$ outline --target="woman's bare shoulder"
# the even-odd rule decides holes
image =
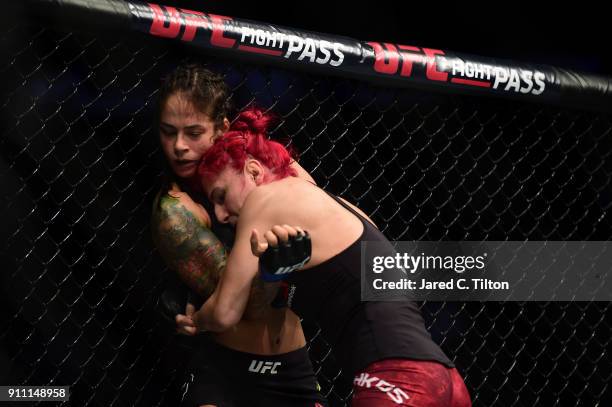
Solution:
[[[309,195],[319,193],[320,189],[310,182],[301,178],[293,177],[289,177],[276,181],[257,187],[246,199],[245,204],[261,206],[270,204],[272,202],[281,202],[286,203],[294,200],[298,197],[302,199],[307,198]]]

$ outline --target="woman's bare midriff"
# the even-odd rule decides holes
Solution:
[[[246,319],[241,320],[237,325],[222,333],[215,334],[215,339],[219,344],[238,351],[260,355],[283,354],[301,348],[306,345],[299,318],[287,308],[275,308],[269,307],[261,317],[252,320]]]

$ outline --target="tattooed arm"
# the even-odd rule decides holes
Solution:
[[[197,293],[205,300],[210,296],[215,289],[226,264],[226,252],[223,245],[209,228],[210,220],[205,210],[191,199],[188,194],[182,192],[177,188],[173,188],[167,193],[160,193],[156,199],[153,208],[152,225],[153,239],[168,268],[177,273],[180,279],[193,291]],[[269,307],[270,301],[265,291],[263,282],[259,279],[254,279],[250,292],[250,296],[244,316],[245,319],[257,319],[263,317],[265,312]]]
[[[210,220],[203,208],[192,201],[186,193],[173,190],[166,194],[162,193],[158,196],[154,205],[151,228],[153,233],[153,239],[162,257],[169,268],[178,274],[180,278],[190,289],[206,299],[214,290],[221,274],[225,267],[226,255],[224,247],[208,227]]]

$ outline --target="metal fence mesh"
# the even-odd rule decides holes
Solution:
[[[1,282],[0,305],[0,377],[2,384],[71,385],[71,406],[176,406],[184,363],[193,349],[193,339],[174,336],[161,322],[154,303],[169,278],[151,242],[148,224],[152,200],[160,185],[162,162],[155,125],[156,93],[162,77],[187,56],[207,62],[212,69],[224,73],[237,109],[253,103],[271,109],[278,118],[271,136],[288,139],[301,154],[300,160],[321,186],[361,206],[391,240],[609,240],[612,236],[609,215],[612,200],[611,115],[482,98],[436,95],[418,91],[380,88],[350,80],[310,75],[196,55],[190,49],[155,41],[57,31],[20,23],[1,34],[0,153],[0,228]],[[431,334],[462,372],[476,406],[520,406],[524,405],[603,406],[610,395],[610,303],[425,303],[422,308]],[[345,406],[350,397],[350,380],[336,366],[331,349],[312,321],[304,321],[313,360],[324,392],[334,406]]]

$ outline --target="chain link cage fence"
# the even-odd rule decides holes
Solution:
[[[359,205],[392,240],[609,240],[612,236],[610,215],[612,164],[611,115],[483,97],[466,97],[380,87],[348,79],[332,78],[197,55],[180,45],[53,29],[18,20],[1,33],[0,162],[1,286],[0,301],[0,380],[5,385],[70,385],[72,396],[66,406],[177,406],[185,363],[193,349],[193,339],[178,336],[162,322],[155,302],[170,278],[150,239],[149,221],[153,198],[159,187],[163,161],[155,128],[156,96],[162,77],[187,57],[207,63],[210,68],[225,75],[236,111],[253,103],[271,110],[278,117],[271,136],[286,139],[300,152],[300,162],[324,188]],[[427,328],[463,374],[475,406],[604,406],[610,399],[611,305],[605,302],[579,303],[440,303],[426,302],[422,306]],[[312,321],[304,321],[311,356],[323,391],[333,406],[348,406],[351,380],[337,367],[332,350]]]

